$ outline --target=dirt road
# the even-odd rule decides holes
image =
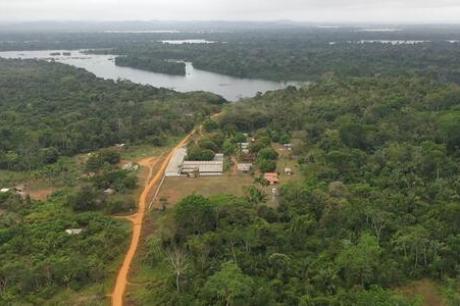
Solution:
[[[145,187],[139,199],[138,212],[129,218],[133,224],[131,243],[125,257],[121,267],[118,273],[114,289],[112,293],[112,306],[122,306],[124,301],[124,295],[128,282],[128,276],[130,267],[137,250],[142,232],[142,227],[146,210],[150,200],[149,196],[156,186],[161,180],[164,174],[166,168],[175,150],[186,144],[191,136],[196,132],[194,130],[178,143],[174,149],[169,152],[167,156],[162,159],[157,160],[153,159],[148,163],[149,171],[149,176],[145,185]],[[153,177],[153,170],[157,163],[158,162],[162,163]]]

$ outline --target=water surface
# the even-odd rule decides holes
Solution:
[[[126,79],[136,83],[172,89],[180,92],[201,91],[208,91],[222,96],[229,101],[236,101],[244,97],[253,97],[259,92],[282,89],[290,85],[296,86],[300,84],[296,82],[276,82],[264,80],[238,78],[220,74],[205,71],[194,68],[192,63],[186,63],[186,76],[176,76],[165,74],[152,72],[126,67],[116,66],[114,62],[115,55],[103,55],[85,54],[80,51],[72,50],[46,50],[44,51],[16,51],[0,52],[0,57],[9,58],[37,59],[52,60],[85,69],[99,77],[107,79]],[[71,52],[70,56],[63,55],[63,52]],[[53,53],[60,53],[60,55],[50,55]]]
[[[179,40],[162,40],[158,41],[161,42],[165,44],[209,44],[216,43],[215,41],[211,41],[203,39],[191,39],[181,40],[177,39]]]
[[[430,43],[432,41],[426,40],[362,40],[358,41],[350,41],[349,43],[367,44],[378,43],[384,44],[401,45],[414,45],[426,43]]]

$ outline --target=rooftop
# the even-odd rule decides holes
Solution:
[[[79,228],[75,228],[73,229],[66,229],[65,232],[69,235],[77,235],[82,233],[83,231],[83,229]]]
[[[166,170],[165,175],[168,176],[180,176],[181,168],[181,166],[184,160],[187,153],[187,152],[186,148],[180,148],[176,150],[175,149],[173,156],[170,161]]]
[[[223,161],[184,161],[183,165],[182,166],[182,172],[192,172],[198,169],[200,174],[211,173],[217,173],[221,174],[223,171]]]
[[[237,166],[238,170],[241,171],[250,171],[252,167],[252,163],[238,163]]]
[[[279,181],[278,174],[274,172],[270,173],[266,173],[265,172],[264,177],[271,185],[279,183]]]

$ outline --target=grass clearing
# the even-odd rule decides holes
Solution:
[[[431,280],[427,279],[420,279],[422,280],[415,281],[403,287],[398,290],[404,295],[413,298],[420,297],[422,302],[421,306],[449,306],[445,301],[442,296],[441,290],[438,284]]]
[[[252,184],[254,179],[252,176],[243,174],[234,176],[229,174],[225,174],[222,176],[191,178],[183,177],[167,177],[165,180],[161,190],[157,199],[163,198],[167,199],[168,204],[174,204],[176,203],[185,197],[194,193],[202,195],[206,197],[219,194],[231,194],[237,196],[244,196],[246,192],[246,188]]]
[[[142,145],[130,145],[125,148],[120,150],[122,160],[132,160],[134,161],[148,157],[157,156],[161,155],[163,153],[168,150],[172,147],[179,141],[184,137],[182,136],[178,137],[171,137],[166,145],[160,147],[158,146],[150,145],[146,144]]]
[[[196,193],[207,197],[219,194],[231,194],[237,196],[244,196],[248,187],[254,183],[254,177],[248,174],[236,173],[230,170],[220,176],[200,177],[196,178],[178,177],[167,177],[164,182],[156,201],[158,205],[160,197],[166,199],[168,205],[174,205],[186,196]],[[277,162],[277,172],[279,173],[280,183],[283,184],[303,179],[297,161],[291,157],[291,153],[280,144],[273,145],[279,154],[279,159]],[[271,199],[272,191],[273,186],[268,186],[263,188],[267,195],[269,200]],[[291,168],[293,175],[289,175],[284,172],[285,168]]]
[[[30,178],[30,172],[20,172],[4,170],[0,170],[0,184],[2,189],[4,186],[8,186],[24,180],[28,178]]]

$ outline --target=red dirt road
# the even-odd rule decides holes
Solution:
[[[149,168],[150,173],[143,191],[139,199],[138,209],[137,213],[129,217],[129,219],[133,224],[131,244],[130,245],[118,274],[112,295],[112,306],[122,306],[124,303],[124,296],[128,282],[128,276],[132,261],[137,251],[142,231],[142,227],[146,211],[150,200],[149,196],[156,186],[161,180],[168,164],[173,155],[174,151],[187,143],[189,139],[195,132],[194,130],[178,143],[174,149],[169,152],[167,156],[163,159],[158,160],[152,159],[150,163],[147,163]],[[160,160],[162,161],[159,169],[156,173],[152,179],[153,169]]]

